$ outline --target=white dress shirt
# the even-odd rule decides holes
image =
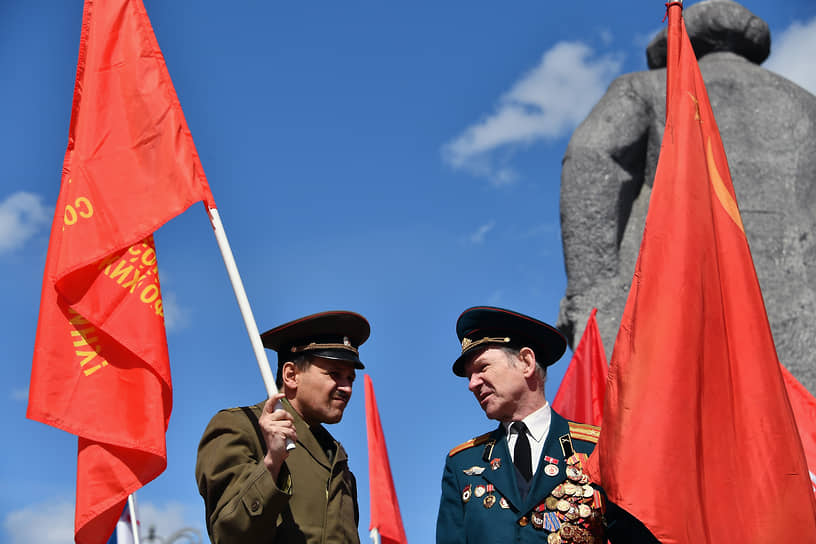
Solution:
[[[527,427],[527,434],[530,445],[533,474],[536,472],[546,439],[549,431],[551,419],[551,409],[549,404],[546,400],[543,406],[521,420]],[[505,422],[504,424],[511,459],[514,460],[514,451],[515,445],[518,435],[516,430],[510,428],[512,422]]]

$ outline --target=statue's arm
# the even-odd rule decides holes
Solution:
[[[568,145],[563,162],[561,181],[561,222],[566,272],[569,280],[567,295],[585,293],[601,278],[617,276],[619,245],[634,201],[643,186],[649,134],[655,116],[664,112],[656,112],[651,95],[649,72],[622,75],[612,83],[606,93],[574,133]]]

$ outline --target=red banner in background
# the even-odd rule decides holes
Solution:
[[[608,369],[608,365],[596,319],[597,309],[593,308],[584,331],[552,403],[552,408],[562,416],[570,420],[601,426]]]
[[[364,377],[365,387],[366,413],[368,444],[371,521],[370,530],[376,529],[379,533],[382,544],[408,544],[402,522],[398,501],[393,482],[392,475],[372,382],[367,373]]]
[[[782,373],[787,392],[796,422],[808,466],[812,489],[816,494],[816,398],[785,368],[781,366]]]
[[[75,531],[78,544],[103,544],[111,534],[128,495],[160,474],[166,466],[165,433],[171,412],[172,389],[153,231],[198,200],[213,205],[212,197],[172,83],[141,0],[85,1],[68,146],[46,263],[29,394],[28,417],[79,435]]]
[[[602,485],[610,499],[642,521],[663,544],[695,542],[816,542],[816,502],[775,349],[721,141],[697,62],[684,26],[680,3],[669,3],[667,122],[637,265],[610,366],[601,437],[596,452]]]

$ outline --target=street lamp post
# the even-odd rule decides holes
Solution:
[[[147,542],[157,542],[160,544],[172,544],[177,542],[181,544],[202,544],[203,542],[201,532],[193,528],[183,528],[178,530],[165,538],[161,537],[156,534],[155,526],[150,526],[148,529],[148,534],[145,540]]]

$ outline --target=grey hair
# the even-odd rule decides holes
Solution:
[[[499,346],[499,349],[504,352],[507,357],[508,361],[511,366],[515,366],[516,361],[520,359],[520,349],[506,346]],[[546,368],[539,364],[536,359],[536,371],[543,390],[546,382],[547,376]]]

